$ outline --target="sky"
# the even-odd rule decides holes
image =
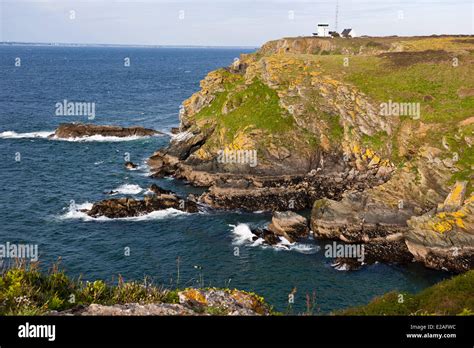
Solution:
[[[56,43],[162,45],[241,46],[257,47],[269,40],[285,37],[312,35],[318,22],[326,22],[335,30],[336,6],[338,2],[338,31],[352,27],[358,35],[380,36],[395,35],[404,36],[442,34],[474,34],[474,0],[263,0],[177,0],[173,1],[157,0],[0,0],[0,41]]]

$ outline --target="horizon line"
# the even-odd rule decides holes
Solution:
[[[32,45],[39,46],[52,46],[85,47],[126,47],[149,48],[221,48],[226,49],[234,48],[253,49],[257,49],[262,46],[228,45],[230,46],[222,45],[170,45],[148,44],[121,44],[99,43],[74,43],[52,42],[42,42],[4,41],[0,41],[0,45],[8,45],[15,46],[13,45],[24,46]]]

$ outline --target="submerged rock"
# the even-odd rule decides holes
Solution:
[[[50,137],[63,138],[79,138],[97,135],[106,136],[120,137],[143,136],[150,136],[157,135],[162,133],[155,130],[136,126],[137,127],[125,127],[105,125],[86,124],[78,123],[68,123],[64,124],[60,124],[53,135]]]
[[[252,238],[254,241],[260,238],[263,239],[266,244],[271,245],[275,245],[281,242],[282,241],[280,237],[278,236],[273,232],[265,228],[258,228],[256,229],[252,229],[251,232],[256,236]]]
[[[129,170],[132,170],[137,168],[139,166],[133,163],[134,162],[127,161],[125,164],[125,168]]]

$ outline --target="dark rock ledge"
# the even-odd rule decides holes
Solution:
[[[78,123],[65,123],[59,125],[55,132],[50,137],[65,139],[70,138],[79,138],[97,135],[106,136],[120,137],[143,136],[152,136],[162,134],[164,134],[155,130],[137,126],[131,127],[125,127],[105,125],[86,124]]]
[[[143,200],[138,200],[128,197],[108,199],[94,203],[90,210],[85,210],[83,211],[92,217],[97,217],[104,216],[110,218],[120,218],[141,216],[156,211],[171,208],[191,213],[198,212],[198,206],[192,195],[188,196],[185,200],[179,197],[171,191],[165,190],[154,184],[148,189],[154,194],[145,196]]]

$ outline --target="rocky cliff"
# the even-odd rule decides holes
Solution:
[[[254,53],[241,56],[229,67],[210,72],[201,83],[201,89],[184,102],[180,115],[180,131],[172,140],[168,148],[157,152],[148,160],[155,177],[171,175],[211,189],[200,197],[201,202],[215,208],[259,210],[295,210],[313,207],[311,226],[316,237],[336,239],[349,243],[363,243],[367,245],[368,260],[405,262],[413,258],[429,267],[463,271],[474,267],[474,226],[472,218],[472,189],[474,110],[474,76],[472,72],[474,53],[474,37],[440,37],[330,39],[320,38],[288,38],[270,42]]]

